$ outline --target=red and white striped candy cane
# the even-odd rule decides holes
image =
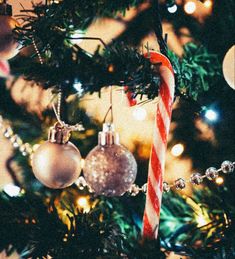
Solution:
[[[161,79],[161,83],[159,91],[159,101],[157,105],[155,122],[153,132],[153,140],[150,157],[149,164],[147,187],[146,201],[144,214],[143,221],[143,231],[142,233],[144,238],[152,239],[156,239],[158,234],[158,229],[160,217],[161,202],[162,198],[163,184],[163,178],[164,172],[166,151],[167,145],[167,141],[171,119],[172,108],[174,97],[175,82],[174,77],[173,69],[169,60],[163,55],[159,53],[155,52],[151,52],[144,55],[148,58],[150,58],[151,63],[161,63],[159,70]]]

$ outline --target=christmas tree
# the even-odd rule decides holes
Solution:
[[[197,258],[235,258],[235,233],[234,166],[235,146],[233,134],[235,130],[234,57],[234,1],[205,0],[123,1],[80,1],[66,0],[38,1],[20,4],[16,1],[0,2],[0,108],[1,152],[0,169],[2,173],[0,199],[0,249],[2,258]]]

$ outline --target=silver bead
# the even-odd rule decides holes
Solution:
[[[32,153],[32,149],[29,143],[24,143],[26,144],[22,144],[19,148],[19,149],[23,156],[26,156],[31,154]]]
[[[168,192],[170,191],[170,187],[168,183],[167,182],[163,182],[163,192],[167,193]]]
[[[22,140],[16,135],[13,135],[10,139],[11,142],[14,148],[18,148],[19,146],[23,144]]]
[[[135,196],[139,193],[140,189],[136,184],[132,184],[129,190],[131,196]]]
[[[12,131],[11,127],[8,127],[4,129],[3,132],[4,137],[9,138],[13,135],[13,131]]]
[[[203,181],[202,175],[198,173],[193,173],[190,178],[190,182],[195,185],[198,185],[202,183]]]
[[[218,177],[218,174],[219,176],[217,169],[215,167],[211,167],[207,169],[205,173],[206,176],[209,180],[213,180]]]
[[[146,194],[147,190],[147,183],[145,183],[142,187],[142,189],[141,187],[142,192]]]
[[[177,179],[175,182],[175,186],[177,190],[181,189],[181,190],[185,188],[186,187],[185,180],[181,178]]]
[[[221,168],[222,172],[226,174],[228,173],[232,173],[234,170],[234,164],[230,161],[227,160],[225,161],[221,164]]]
[[[83,190],[87,185],[85,178],[82,176],[80,176],[75,183],[76,183],[76,184],[78,188],[78,189]]]

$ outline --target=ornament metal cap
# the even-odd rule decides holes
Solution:
[[[62,125],[58,122],[52,127],[50,127],[48,135],[48,141],[52,143],[63,144],[69,143],[68,142],[71,135],[70,130]]]
[[[110,123],[104,123],[103,125],[103,129],[100,133],[99,131],[98,140],[98,144],[102,146],[108,145],[119,144],[119,135],[114,129],[114,124]]]

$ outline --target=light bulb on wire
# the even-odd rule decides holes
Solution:
[[[184,11],[188,14],[193,14],[194,13],[196,9],[196,5],[195,2],[191,1],[188,1],[184,6]]]
[[[179,143],[175,145],[174,145],[171,150],[171,154],[176,157],[179,157],[184,151],[184,145],[180,143]]]
[[[176,6],[175,0],[167,0],[166,2],[166,6],[169,13],[175,13],[177,10],[177,4]]]
[[[207,0],[203,2],[203,4],[206,8],[210,8],[212,5],[212,1],[211,0]]]
[[[207,109],[209,110],[206,110],[205,114],[205,118],[209,121],[213,122],[217,121],[218,117],[218,116],[217,112],[212,109]]]
[[[168,12],[171,13],[175,13],[177,10],[178,9],[176,4],[172,5],[174,6],[167,7]]]
[[[220,177],[217,177],[215,181],[217,185],[223,185],[224,181],[223,177],[219,176]]]

